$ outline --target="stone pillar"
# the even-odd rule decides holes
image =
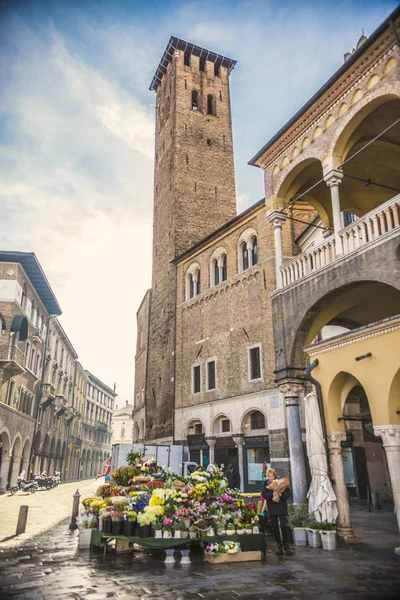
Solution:
[[[346,435],[344,431],[331,431],[327,433],[328,448],[332,481],[337,500],[338,515],[337,522],[337,531],[340,538],[346,543],[355,543],[357,539],[354,533],[351,525],[350,508],[347,489],[345,480],[341,442],[346,440]]]
[[[210,437],[205,439],[209,447],[209,459],[210,463],[214,463],[214,453],[216,441],[216,439]]]
[[[241,434],[241,436],[232,436],[234,441],[237,446],[238,450],[238,467],[240,479],[240,489],[243,493],[244,489],[244,454],[243,450],[244,444],[244,438]]]
[[[1,467],[0,474],[0,494],[6,492],[8,473],[9,473],[10,461],[11,458],[9,454],[3,450]]]
[[[304,455],[300,423],[299,402],[299,393],[303,390],[303,386],[295,383],[286,383],[280,388],[285,398],[287,421],[290,459],[290,466],[292,479],[291,483],[293,494],[293,500],[294,504],[306,504],[307,487]]]
[[[383,446],[385,450],[390,477],[393,495],[396,510],[396,514],[399,530],[400,528],[400,425],[385,425],[383,426],[374,426],[375,435],[382,438]],[[395,548],[395,553],[400,556],[400,543],[399,547]]]
[[[281,289],[282,285],[282,278],[280,268],[283,262],[282,232],[282,227],[286,219],[286,215],[278,210],[275,210],[268,213],[267,216],[268,221],[273,225],[274,229],[274,239],[275,257],[276,279],[276,287]]]
[[[22,456],[21,454],[14,454],[13,457],[13,464],[11,476],[10,481],[10,487],[15,486],[17,483],[18,477],[20,473],[21,462]]]
[[[343,226],[340,203],[339,186],[343,177],[343,173],[338,170],[332,170],[324,177],[325,181],[330,188],[333,219],[335,240],[335,247],[336,255],[341,255],[343,252],[341,240],[339,233]]]

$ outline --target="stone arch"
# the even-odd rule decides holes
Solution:
[[[398,422],[399,418],[397,411],[399,410],[400,388],[400,367],[394,376],[389,388],[388,405],[389,418],[390,422],[389,424],[393,424]]]
[[[190,429],[191,428],[198,424],[201,424],[202,428],[202,432],[204,435],[205,431],[205,428],[203,423],[201,419],[199,418],[193,417],[195,418],[191,418],[187,423],[185,427],[185,437],[188,437],[186,436],[191,434]]]
[[[22,457],[22,442],[21,437],[19,433],[17,433],[13,441],[12,448],[11,461],[9,473],[10,481],[10,487],[16,485],[19,474],[20,474]]]
[[[217,427],[217,425],[221,420],[225,419],[229,420],[230,424],[230,433],[232,433],[232,420],[224,413],[219,413],[219,414],[215,416],[212,422],[211,429],[211,431],[213,435],[216,433],[221,434],[220,430],[216,431]]]
[[[6,490],[11,458],[11,448],[12,450],[10,434],[8,429],[4,425],[0,430],[0,439],[2,446],[0,453],[0,493],[4,493]]]
[[[245,433],[249,433],[253,431],[249,425],[249,419],[253,414],[257,412],[261,413],[264,417],[265,421],[265,428],[263,429],[268,429],[268,422],[266,413],[259,407],[253,407],[247,410],[246,410],[242,416],[240,427],[240,430],[244,432]]]
[[[371,300],[370,312],[358,321],[353,314],[353,319],[359,327],[397,314],[400,298],[400,284],[394,285],[392,281],[392,274],[379,271],[369,277],[367,272],[351,274],[346,282],[344,278],[340,283],[335,277],[321,287],[325,292],[321,295],[317,287],[310,288],[307,297],[308,303],[302,311],[297,311],[292,327],[293,334],[287,336],[288,365],[304,365],[304,357],[303,348],[312,343],[321,328],[344,313],[351,313],[351,308],[357,316],[357,307]],[[385,306],[376,301],[377,294],[383,294],[390,300]]]

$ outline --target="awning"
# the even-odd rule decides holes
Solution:
[[[11,332],[19,332],[19,341],[26,341],[28,337],[28,322],[26,317],[21,315],[16,315],[13,319],[11,327]]]

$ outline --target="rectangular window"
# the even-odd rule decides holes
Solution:
[[[260,345],[249,349],[249,370],[250,380],[254,380],[261,379],[261,362]]]
[[[215,359],[211,361],[207,362],[207,388],[210,392],[210,390],[214,390],[216,387],[216,364]]]
[[[8,387],[6,404],[12,407],[14,395],[15,389],[15,381],[10,379]]]
[[[220,75],[220,64],[218,63],[214,63],[214,75],[219,77]]]
[[[221,422],[221,432],[224,433],[229,432],[230,430],[230,423],[229,419],[222,419]]]
[[[200,393],[201,389],[201,369],[200,365],[198,365],[193,367],[193,394]]]
[[[205,58],[200,58],[199,63],[199,67],[200,71],[204,72],[206,70],[205,67],[206,66],[205,63]]]
[[[196,423],[194,426],[194,433],[198,435],[203,433],[202,426],[202,424],[200,423]]]
[[[190,53],[185,53],[184,56],[184,65],[186,66],[190,66]]]

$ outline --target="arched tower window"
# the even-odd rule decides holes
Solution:
[[[246,242],[242,242],[241,247],[242,268],[242,270],[245,270],[249,268],[249,258],[248,247]]]
[[[220,281],[219,280],[219,270],[218,263],[217,259],[214,259],[213,262],[213,267],[214,281],[214,285],[218,285]]]
[[[227,278],[227,257],[225,253],[222,258],[222,281],[225,281]]]
[[[192,106],[192,110],[196,111],[199,110],[199,104],[198,91],[196,90],[192,90],[192,96],[191,100]]]
[[[257,237],[253,236],[250,241],[251,251],[251,266],[257,265],[258,261],[258,248]]]
[[[238,241],[238,258],[239,272],[242,272],[258,263],[258,249],[257,234],[254,229],[249,228],[242,233]]]
[[[217,285],[227,279],[227,257],[224,247],[216,248],[211,257],[210,266],[210,285],[213,286]]]
[[[193,263],[189,268],[186,274],[186,300],[191,299],[200,294],[201,287],[200,270],[198,263]]]
[[[216,116],[215,115],[216,113],[215,110],[215,100],[213,95],[209,94],[207,97],[207,114]]]

